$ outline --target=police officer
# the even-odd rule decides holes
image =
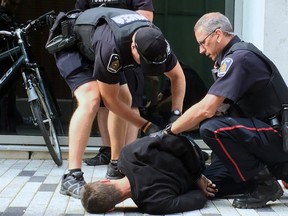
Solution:
[[[106,178],[110,178],[115,179],[123,176],[118,171],[116,166],[120,151],[124,145],[134,141],[138,135],[139,129],[132,124],[128,123],[126,137],[119,128],[124,128],[127,122],[111,112],[109,113],[101,101],[99,110],[97,114],[97,120],[103,146],[99,148],[99,153],[95,156],[91,158],[86,158],[82,160],[87,164],[92,166],[105,164],[109,163],[107,171]],[[143,15],[152,22],[154,9],[153,7],[152,0],[111,0],[107,1],[99,0],[77,0],[74,8],[84,10],[95,7],[103,6],[107,7],[122,8],[133,10]],[[132,98],[132,107],[135,112],[139,114],[139,110],[138,108],[143,106],[143,102],[142,100],[144,88],[144,77],[140,67],[130,68],[125,70],[125,75]],[[108,128],[108,115],[109,117],[109,131]],[[111,155],[111,150],[110,146],[112,146],[112,158]]]
[[[142,130],[146,135],[158,129],[152,123],[144,119],[131,110],[131,97],[123,73],[125,68],[140,64],[144,73],[148,75],[160,75],[164,73],[171,79],[172,87],[172,93],[175,105],[181,110],[185,91],[185,78],[181,67],[175,55],[160,30],[155,26],[146,18],[138,13],[133,11],[122,9],[99,7],[86,10],[77,18],[74,27],[74,32],[79,40],[77,44],[60,51],[58,45],[56,50],[60,52],[55,53],[57,67],[71,89],[78,102],[78,106],[74,112],[70,122],[69,131],[69,154],[68,161],[69,167],[69,172],[63,176],[60,193],[79,198],[79,192],[81,188],[85,183],[81,169],[81,163],[92,125],[95,116],[99,107],[100,100],[102,99],[106,107],[114,113],[124,119],[132,123]],[[48,41],[47,48],[51,48]],[[53,41],[53,49],[55,44]]]
[[[251,190],[233,201],[233,206],[239,208],[257,208],[265,206],[268,201],[274,201],[282,196],[283,190],[276,179],[288,180],[288,152],[283,150],[283,140],[279,128],[283,111],[283,105],[288,104],[288,89],[276,67],[263,53],[250,43],[243,42],[233,34],[231,25],[227,17],[217,12],[203,15],[194,26],[195,37],[199,44],[200,53],[205,55],[215,61],[213,72],[215,76],[215,81],[208,91],[207,95],[198,103],[191,107],[178,119],[160,133],[177,134],[187,130],[197,128],[200,124],[200,134],[202,139],[213,151],[235,182],[239,184],[251,182]],[[217,181],[213,180],[213,174],[209,177],[216,185],[220,192]],[[228,176],[224,169],[224,175],[223,180]]]

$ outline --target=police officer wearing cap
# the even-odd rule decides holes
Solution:
[[[114,179],[123,176],[118,172],[117,165],[117,160],[121,150],[124,145],[130,143],[136,139],[139,133],[139,129],[131,123],[128,123],[128,127],[126,131],[126,135],[124,136],[122,131],[118,129],[122,124],[127,125],[126,121],[122,119],[108,110],[101,101],[97,116],[97,121],[102,141],[102,145],[99,150],[99,151],[94,157],[82,159],[86,164],[91,166],[109,164],[107,169],[106,178],[110,178]],[[75,9],[85,10],[90,8],[102,6],[104,7],[123,8],[135,11],[143,15],[152,22],[153,18],[153,12],[154,10],[152,0],[102,0],[77,0],[75,4]],[[139,114],[139,107],[143,106],[144,77],[140,67],[129,67],[125,69],[125,75],[132,98],[132,110]],[[110,124],[108,130],[108,115]]]
[[[216,156],[204,174],[215,183],[220,193],[224,190],[228,193],[236,192],[233,182],[236,187],[247,184],[252,188],[239,198],[234,199],[233,206],[239,208],[259,208],[265,206],[268,201],[274,201],[282,196],[283,190],[276,179],[288,180],[288,153],[286,147],[283,143],[287,122],[288,89],[275,65],[260,51],[252,44],[241,41],[233,32],[229,19],[218,12],[203,15],[194,26],[195,37],[199,44],[200,53],[205,55],[215,61],[215,67],[212,72],[215,76],[215,81],[208,91],[207,95],[198,103],[189,108],[182,116],[164,130],[159,132],[158,135],[162,133],[177,134],[200,126],[200,135],[204,142],[212,149]],[[228,182],[233,184],[222,184],[220,188],[221,182]],[[284,122],[281,130],[281,124],[282,118]]]
[[[125,79],[123,72],[126,68],[135,65],[141,65],[144,74],[155,75],[165,74],[171,81],[173,104],[181,110],[185,91],[185,78],[181,67],[175,55],[171,49],[168,42],[159,29],[143,16],[133,11],[122,9],[99,7],[86,10],[77,18],[74,27],[74,32],[78,39],[78,43],[55,53],[57,67],[71,89],[78,102],[78,105],[71,119],[69,129],[69,158],[68,165],[69,172],[63,175],[60,193],[78,198],[80,189],[85,183],[81,166],[82,156],[85,150],[92,124],[98,109],[101,98],[104,102],[105,106],[115,114],[141,128],[145,134],[149,134],[158,130],[157,126],[141,117],[131,110],[131,98]],[[47,47],[49,51],[49,41]]]

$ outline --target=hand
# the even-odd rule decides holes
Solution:
[[[163,136],[164,134],[177,135],[175,134],[171,131],[172,123],[171,123],[169,124],[162,130],[152,133],[149,135],[150,137]]]
[[[203,175],[201,175],[200,178],[197,179],[196,183],[199,188],[204,192],[207,197],[215,197],[215,193],[218,192],[218,188],[217,190],[215,183],[214,185],[211,180],[207,178]]]
[[[149,135],[158,131],[160,131],[160,128],[156,125],[151,122],[148,122],[144,124],[141,129],[142,131],[145,135]]]
[[[152,133],[149,134],[149,137],[153,137],[160,136],[158,137],[165,135],[163,134],[167,134],[164,128],[163,130],[162,130]]]

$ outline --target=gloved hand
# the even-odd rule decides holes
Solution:
[[[172,111],[170,117],[168,121],[168,123],[172,123],[178,119],[181,115],[182,114],[181,111],[177,110],[173,110],[175,111]]]
[[[173,133],[172,133],[171,129],[172,125],[172,123],[169,124],[162,130],[149,134],[149,137],[164,136],[162,135],[168,134],[173,135],[177,135]]]
[[[149,135],[156,132],[161,130],[159,126],[156,125],[151,122],[148,121],[148,122],[143,125],[141,129],[142,131],[145,135]]]

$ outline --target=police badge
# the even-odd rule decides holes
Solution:
[[[112,73],[117,73],[122,67],[120,63],[120,58],[118,54],[112,54],[110,57],[110,59],[108,63],[107,70]]]

